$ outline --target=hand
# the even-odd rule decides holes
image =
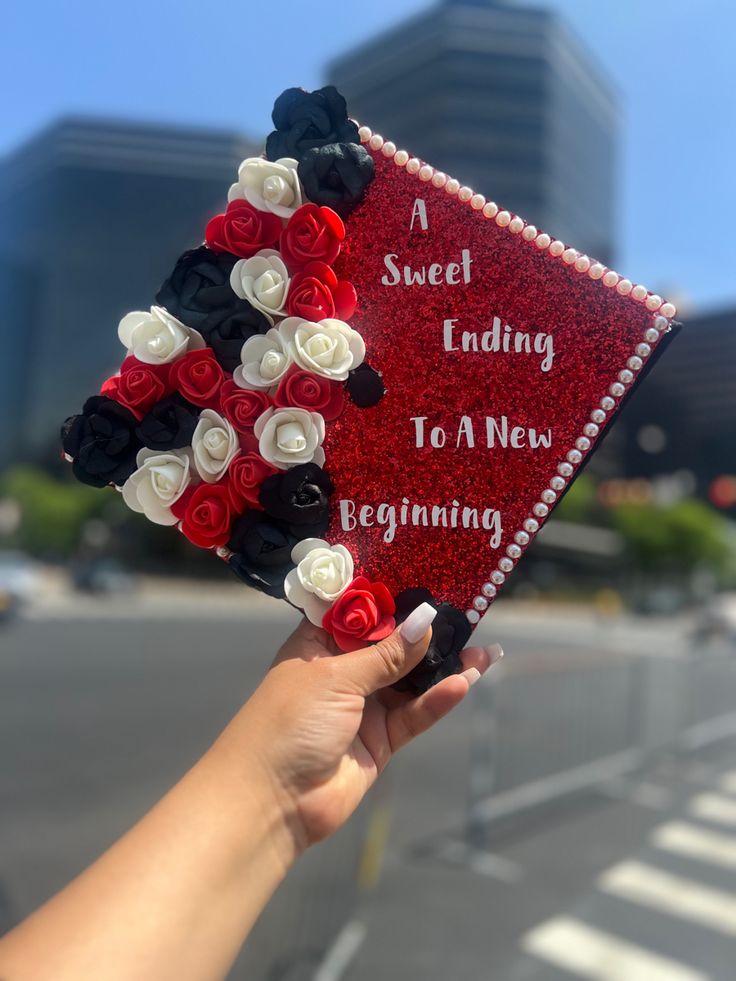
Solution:
[[[462,701],[471,686],[503,653],[497,644],[488,648],[470,647],[462,652],[463,672],[447,678],[417,698],[387,687],[408,673],[423,658],[431,636],[429,628],[435,610],[424,603],[386,639],[373,646],[347,654],[336,652],[327,632],[304,620],[283,646],[262,683],[222,737],[237,740],[244,749],[255,753],[277,794],[300,850],[326,837],[343,825],[395,752],[429,728]]]

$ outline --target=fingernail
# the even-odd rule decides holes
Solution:
[[[499,660],[504,657],[504,652],[500,644],[495,643],[485,647],[485,650],[489,657],[489,666],[494,664]]]
[[[435,618],[437,611],[428,602],[423,602],[412,612],[402,624],[400,628],[400,635],[408,644],[414,644],[423,638],[427,630]]]
[[[481,675],[480,671],[476,667],[472,667],[461,672],[462,676],[466,678],[470,687],[473,685],[480,679]]]

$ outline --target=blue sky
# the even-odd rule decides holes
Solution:
[[[238,129],[259,136],[267,131],[272,100],[287,85],[317,86],[321,81],[324,63],[350,46],[428,6],[432,0],[321,0],[319,5],[291,0],[272,0],[267,4],[244,0],[131,0],[115,4],[101,0],[39,0],[5,5],[0,42],[0,154],[55,117],[70,112],[193,123]],[[620,242],[618,271],[674,299],[687,299],[700,310],[736,302],[736,282],[732,230],[736,225],[734,70],[733,40],[736,35],[736,5],[729,0],[549,0],[547,5],[560,11],[604,68],[620,93],[623,111],[623,139],[618,205]]]

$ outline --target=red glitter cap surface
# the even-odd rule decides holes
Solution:
[[[382,581],[394,594],[409,586],[426,586],[436,598],[469,609],[647,333],[652,352],[663,334],[651,330],[658,315],[375,151],[376,176],[360,206],[347,221],[347,236],[336,264],[337,275],[353,283],[358,293],[358,308],[350,322],[363,336],[370,365],[382,373],[386,394],[376,407],[360,408],[347,399],[344,413],[326,429],[326,464],[336,488],[327,540],[344,544],[355,557],[357,571]],[[543,353],[445,350],[443,322],[455,318],[453,342],[459,348],[464,330],[480,335],[492,329],[494,316],[517,332],[548,335],[555,350],[550,371],[541,370]],[[445,508],[449,524],[456,503],[459,526],[463,507],[498,511],[502,534],[494,543],[492,530],[412,524],[412,508]],[[440,263],[442,278],[448,263],[461,263],[463,248],[470,251],[470,282],[454,285],[406,284],[403,279],[405,264],[416,273]],[[370,526],[378,512],[364,510],[365,523],[346,528],[342,510],[356,519],[361,509],[387,505],[380,513],[385,523]],[[390,275],[384,260],[388,254],[402,275],[399,285],[384,285],[381,278]],[[433,426],[445,431],[445,445],[434,449],[428,439]],[[552,444],[530,447],[531,428],[546,436],[549,429]],[[425,446],[416,447],[416,418],[424,417]],[[396,527],[392,542],[385,541],[390,512],[395,507]],[[495,446],[487,447],[487,419],[495,419]],[[421,198],[428,225],[424,230],[414,203]],[[597,442],[611,417],[609,410],[591,444]],[[508,446],[500,445],[499,432],[508,427]],[[474,446],[468,446],[468,431],[472,423]],[[401,524],[401,508],[404,503],[407,523]]]

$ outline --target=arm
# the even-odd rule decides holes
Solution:
[[[500,648],[471,648],[463,653],[465,672],[447,679],[417,699],[385,689],[420,661],[428,644],[433,609],[423,604],[390,638],[365,650],[330,658],[325,632],[304,621],[283,647],[263,682],[210,749],[186,776],[130,831],[85,872],[0,941],[0,977],[5,981],[191,981],[213,981],[224,978],[255,920],[294,861],[306,847],[332,833],[346,820],[397,749],[438,720],[462,700],[471,685],[500,653]]]

